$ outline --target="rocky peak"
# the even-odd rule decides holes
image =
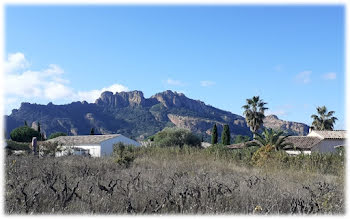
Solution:
[[[269,120],[273,119],[271,120],[279,120],[279,118],[275,115],[268,115],[264,118],[266,119]]]
[[[194,100],[191,99],[186,97],[183,93],[179,93],[171,91],[172,90],[168,90],[163,92],[155,94],[151,98],[155,99],[159,102],[163,104],[164,106],[168,108],[175,107],[185,107],[194,110],[200,110],[202,104],[203,105],[204,105],[203,102]]]
[[[275,115],[269,115],[264,118],[263,123],[264,127],[279,130],[286,130],[288,134],[295,135],[307,135],[309,128],[310,127],[305,124],[296,122],[281,120]]]
[[[116,107],[121,107],[134,106],[143,105],[145,101],[145,99],[142,92],[138,91],[134,90],[136,91],[124,92],[116,92],[114,95],[112,92],[108,91],[103,92],[100,97],[94,102],[99,105],[100,105]]]

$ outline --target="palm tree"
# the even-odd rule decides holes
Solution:
[[[247,124],[250,128],[250,129],[253,133],[254,136],[263,123],[263,119],[265,118],[264,112],[269,108],[263,107],[268,103],[262,102],[264,101],[258,97],[260,96],[253,96],[252,100],[251,98],[246,100],[247,104],[241,107],[245,109],[244,113]]]
[[[337,118],[332,115],[336,112],[332,111],[327,112],[327,110],[326,106],[321,106],[323,107],[317,107],[317,111],[318,115],[313,114],[312,116],[311,114],[311,118],[313,118],[312,127],[317,130],[333,130],[334,125],[336,120],[338,120]]]
[[[277,151],[281,150],[288,146],[293,146],[293,144],[285,141],[288,136],[283,136],[284,132],[282,131],[276,131],[272,129],[264,129],[264,130],[261,136],[261,134],[256,133],[256,136],[254,137],[255,141],[250,142],[245,145],[250,146],[258,146],[260,147],[269,145],[271,146]]]

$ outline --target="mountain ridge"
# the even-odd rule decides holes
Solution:
[[[161,130],[166,127],[171,127],[175,126],[189,129],[201,136],[206,140],[210,139],[210,135],[213,124],[217,123],[219,133],[221,132],[223,124],[229,124],[232,135],[252,135],[246,124],[244,117],[233,113],[210,106],[199,100],[195,100],[187,97],[183,94],[168,90],[157,93],[148,98],[145,98],[142,91],[135,90],[126,92],[116,92],[104,91],[94,103],[88,103],[85,101],[76,101],[69,104],[57,105],[50,103],[46,105],[34,104],[23,102],[19,109],[14,109],[10,115],[5,115],[6,127],[6,136],[8,137],[11,130],[19,126],[23,125],[25,120],[30,124],[40,121],[41,129],[47,136],[54,132],[60,131],[71,135],[88,134],[91,128],[94,128],[96,133],[104,134],[119,133],[129,137],[141,140]],[[307,134],[309,128],[306,124],[281,120],[276,115],[272,116],[266,116],[264,123],[266,122],[265,127],[285,130],[288,134],[299,135],[303,135]]]

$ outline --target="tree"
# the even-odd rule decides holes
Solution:
[[[11,131],[10,136],[13,141],[22,142],[31,142],[33,137],[35,137],[39,138],[39,132],[34,129],[27,126],[21,126],[23,127],[19,127]]]
[[[286,142],[286,138],[289,136],[283,136],[284,132],[282,131],[276,131],[272,129],[264,129],[263,133],[261,134],[256,133],[256,136],[253,138],[256,140],[246,144],[248,145],[246,146],[257,146],[261,147],[268,146],[272,147],[276,151],[282,150],[288,146],[293,146],[293,144],[289,142]]]
[[[67,134],[62,132],[55,132],[57,133],[52,133],[49,137],[48,139],[52,139],[60,136],[67,136]]]
[[[193,134],[193,133],[186,129],[178,128],[166,128],[161,131],[155,134],[154,137],[154,144],[159,146],[162,147],[166,147],[177,146],[182,147],[185,145],[196,147],[200,147],[201,145],[201,141],[199,137]]]
[[[225,145],[229,145],[230,143],[230,132],[229,127],[228,125],[224,125],[223,131],[222,134],[222,144]]]
[[[40,124],[39,122],[37,123],[38,125],[37,131],[39,132],[39,136],[38,139],[39,141],[43,140],[42,137],[41,129]]]
[[[265,117],[264,113],[268,108],[264,106],[268,103],[263,102],[263,100],[258,96],[253,96],[253,98],[251,99],[246,99],[247,104],[241,107],[245,109],[244,113],[247,124],[250,128],[250,129],[253,133],[254,136],[262,125],[263,124],[263,120]]]
[[[212,130],[211,144],[213,145],[218,143],[218,138],[217,127],[215,123]]]
[[[90,135],[94,135],[95,133],[94,128],[91,128],[90,133]]]
[[[338,120],[337,118],[332,115],[336,112],[335,111],[331,111],[327,112],[327,110],[326,106],[321,106],[323,107],[317,107],[317,113],[318,115],[313,114],[312,116],[311,114],[311,118],[313,118],[312,127],[317,130],[333,130],[334,125],[336,120]]]
[[[234,140],[234,144],[242,143],[246,142],[250,140],[250,137],[245,135],[237,135]]]
[[[26,119],[24,122],[24,126],[28,126]]]

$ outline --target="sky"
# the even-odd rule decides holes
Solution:
[[[257,95],[265,101],[269,109],[265,114],[276,114],[280,119],[305,123],[311,125],[311,115],[316,113],[316,107],[325,105],[329,110],[333,110],[338,119],[335,129],[345,129],[345,113],[344,22],[345,10],[343,6],[287,6],[157,6],[118,6],[114,5],[96,6],[32,6],[6,5],[5,10],[5,63],[4,72],[5,114],[10,114],[12,109],[19,108],[21,102],[65,104],[74,101],[83,101],[94,102],[103,91],[109,90],[115,92],[141,90],[147,98],[159,92],[171,90],[183,93],[188,97],[239,115],[243,114],[242,107],[247,99]]]

